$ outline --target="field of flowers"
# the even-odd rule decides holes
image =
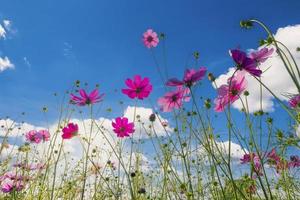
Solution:
[[[158,76],[161,80],[165,92],[159,99],[152,101],[148,98],[154,89],[150,79],[145,74],[135,75],[124,80],[124,87],[120,92],[132,100],[135,106],[129,107],[125,116],[121,115],[110,121],[96,117],[105,99],[105,91],[98,85],[94,86],[76,81],[70,90],[61,95],[55,94],[59,100],[58,106],[59,110],[57,125],[30,129],[26,123],[17,123],[6,117],[1,125],[0,168],[0,199],[13,200],[100,199],[136,200],[151,199],[163,200],[168,199],[214,199],[218,200],[243,199],[255,200],[262,199],[278,200],[283,199],[295,200],[300,199],[300,163],[299,148],[300,140],[296,133],[300,120],[300,94],[290,94],[288,104],[267,87],[261,79],[265,72],[259,66],[271,57],[278,57],[288,73],[293,83],[300,93],[300,70],[290,50],[282,43],[276,40],[266,25],[258,20],[240,21],[241,28],[251,31],[252,27],[260,28],[265,31],[266,36],[255,50],[248,52],[238,48],[229,50],[229,55],[232,59],[234,69],[226,84],[218,85],[215,76],[209,72],[209,67],[199,67],[199,52],[194,52],[192,56],[195,66],[185,70],[180,77],[173,78],[168,76],[164,63],[159,63],[154,52],[157,47],[165,45],[166,34],[149,29],[142,35],[143,45],[148,48],[156,64]],[[285,131],[277,128],[273,118],[262,109],[252,114],[249,110],[247,98],[251,96],[245,76],[250,76],[256,80],[262,91],[267,90],[277,101],[281,108],[290,116],[290,125]],[[222,142],[215,131],[216,113],[221,113],[226,120],[221,122],[226,129],[226,142]],[[215,92],[215,100],[205,97],[205,92],[201,91],[203,79],[209,79]],[[239,100],[243,107],[239,114],[244,123],[238,125],[232,114],[232,104]],[[17,150],[9,144],[10,136],[21,135],[25,141]],[[79,159],[75,159],[69,154],[70,149],[68,145],[71,140],[76,141],[76,148],[80,149]],[[148,100],[153,104],[153,113],[138,108],[139,104]],[[241,146],[238,159],[233,156],[233,150],[236,145]],[[144,156],[145,149],[153,152],[151,161]],[[141,136],[142,131],[151,142],[146,144]],[[166,119],[161,117],[167,112],[173,117]],[[73,119],[75,114],[90,118]],[[42,111],[46,117],[49,108],[45,107]],[[107,109],[103,115],[109,116],[111,109]],[[257,99],[260,104],[262,108],[262,100]],[[300,55],[300,47],[296,50]],[[122,101],[119,106],[123,107]]]

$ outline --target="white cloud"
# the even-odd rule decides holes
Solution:
[[[238,159],[242,158],[245,153],[248,153],[248,151],[240,146],[240,145],[233,142],[231,142],[231,149],[230,147],[231,158],[236,159]],[[225,141],[223,142],[216,142],[216,145],[217,143],[219,149],[226,155],[228,155],[229,151],[229,141]]]
[[[41,129],[43,128],[39,127],[26,123],[19,123],[14,121],[10,119],[1,119],[0,122],[0,136],[4,137],[5,136],[14,137],[18,137],[22,135],[22,133],[24,133],[31,130],[36,129]]]
[[[274,52],[272,56],[264,63],[260,67],[264,72],[261,78],[262,82],[270,89],[274,92],[274,94],[282,100],[287,100],[286,94],[296,94],[297,90],[283,64],[278,55]],[[297,47],[300,47],[300,25],[293,26],[288,26],[283,28],[279,28],[274,36],[276,40],[280,41],[288,47],[295,59],[297,64],[300,65],[300,53],[296,51]],[[260,110],[260,84],[254,78],[247,74],[246,78],[248,85],[247,89],[250,94],[247,98],[248,103],[250,112],[254,112]],[[262,93],[262,107],[264,111],[273,111],[274,109],[273,97],[267,90],[263,88]],[[226,74],[219,76],[216,80],[218,85],[225,84],[227,80],[233,72],[233,68],[230,68]],[[236,101],[233,105],[233,107],[239,109],[243,108],[241,101]],[[244,96],[242,101],[245,101]]]
[[[31,68],[31,64],[28,59],[27,57],[23,57],[23,60],[26,66],[28,66],[28,68]]]
[[[238,144],[233,142],[231,142],[230,150],[231,158],[234,160],[238,160],[243,157],[244,154],[249,152],[248,151],[248,150],[244,148]],[[213,147],[215,148],[211,149],[217,154],[220,153],[224,156],[227,157],[229,153],[229,141],[219,141],[221,142],[216,141]],[[197,151],[202,155],[206,155],[207,154],[205,149],[203,147],[199,147],[201,148]]]
[[[14,64],[12,64],[10,60],[9,61],[8,57],[1,58],[0,56],[0,72],[1,72],[7,69],[12,69],[14,68]]]
[[[0,24],[0,40],[2,38],[6,38],[6,32],[3,26]]]
[[[10,31],[11,29],[11,21],[9,20],[3,20],[3,26],[4,26],[6,30]]]
[[[4,19],[0,25],[0,40],[1,38],[5,39],[7,38],[7,34],[8,36],[11,32],[12,34],[16,33],[16,31],[12,26],[12,22],[9,20],[5,19],[5,21]]]
[[[11,25],[11,21],[7,20],[3,20],[3,22],[4,23],[0,24],[0,40],[1,38],[6,39],[8,31],[9,32],[15,32],[12,29]],[[0,57],[0,72],[1,72],[7,69],[10,69],[14,68],[14,64],[12,64],[10,60],[9,61],[8,57],[3,57],[5,58]]]

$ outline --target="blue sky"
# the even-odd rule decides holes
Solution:
[[[33,0],[29,1],[9,0],[1,0],[0,18],[12,20],[14,31],[8,39],[0,41],[0,56],[8,56],[15,66],[15,70],[6,70],[0,74],[1,95],[0,100],[0,117],[11,116],[15,118],[23,111],[27,113],[26,121],[37,124],[43,120],[40,110],[46,104],[50,109],[57,104],[52,94],[56,92],[60,94],[71,87],[74,81],[78,79],[91,85],[100,84],[100,90],[106,93],[106,104],[115,108],[119,99],[130,105],[134,103],[119,93],[115,94],[112,90],[122,88],[125,79],[136,74],[150,77],[155,88],[151,98],[154,102],[163,93],[160,80],[150,53],[142,44],[141,35],[148,28],[152,28],[157,31],[167,33],[167,47],[168,67],[171,75],[181,77],[186,64],[191,53],[196,50],[200,52],[200,65],[206,66],[209,71],[217,75],[224,73],[233,64],[228,54],[228,49],[239,46],[243,49],[256,48],[258,40],[265,36],[261,29],[255,28],[249,31],[242,30],[239,26],[240,19],[255,17],[269,25],[272,31],[276,31],[280,27],[300,23],[300,1],[295,0],[287,1],[276,0],[264,1],[259,0],[245,1],[198,1],[194,0],[186,1],[173,0],[157,1],[159,0],[146,1],[134,0],[130,1],[112,0],[74,0],[70,1],[52,0]],[[212,97],[216,95],[209,82],[205,82],[200,90]],[[156,48],[156,54],[161,54],[161,48]],[[56,115],[50,115],[50,120],[55,120]],[[149,106],[146,101],[139,105]]]

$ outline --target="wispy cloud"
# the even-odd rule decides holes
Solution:
[[[11,32],[12,31],[11,26],[11,21],[9,20],[3,20],[1,24],[0,22],[0,39],[6,39],[7,37],[7,33]],[[0,72],[4,72],[3,71],[8,69],[12,69],[14,68],[14,64],[11,62],[7,56],[3,57],[5,58],[0,57]]]
[[[6,37],[6,32],[3,26],[0,24],[0,39],[3,38],[5,39]]]
[[[6,19],[2,21],[2,24],[0,21],[0,39],[3,38],[3,39],[7,39],[8,37],[9,36],[14,34],[18,31],[12,26],[12,21],[11,21],[7,19]]]
[[[31,68],[31,64],[26,56],[22,58],[24,59],[23,60],[26,66],[30,69]]]
[[[11,21],[6,19],[7,20],[3,20],[3,24],[6,30],[10,31],[12,27]]]
[[[12,69],[14,68],[14,64],[12,64],[10,60],[9,61],[8,57],[1,58],[0,56],[0,72],[1,72],[8,69]]]

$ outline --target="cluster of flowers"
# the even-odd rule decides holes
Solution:
[[[45,169],[45,164],[41,164],[39,163],[35,164],[22,163],[18,163],[13,165],[13,166],[15,169],[16,170],[12,171],[7,172],[1,176],[0,177],[0,183],[1,191],[4,193],[10,193],[14,191],[20,191],[24,189],[26,184],[31,178],[30,176],[21,175],[17,173],[17,168],[28,171],[40,170]]]
[[[257,51],[253,51],[248,54],[238,49],[230,50],[230,54],[236,65],[236,73],[229,79],[227,85],[222,85],[217,89],[218,95],[214,102],[216,103],[215,111],[220,112],[229,104],[231,104],[237,100],[242,92],[246,89],[245,71],[254,76],[260,77],[262,71],[257,67],[263,62],[273,53],[273,49],[269,49],[265,47]],[[158,99],[158,104],[163,112],[169,112],[182,107],[184,102],[188,102],[190,99],[191,88],[198,82],[203,79],[207,71],[206,67],[201,67],[198,69],[186,69],[186,70],[182,79],[172,78],[165,83],[166,86],[175,87],[175,90],[167,92],[165,95]],[[125,80],[125,83],[128,88],[122,89],[122,93],[128,96],[129,98],[142,100],[148,97],[152,90],[152,85],[148,77],[143,78],[139,75],[135,75],[132,80],[129,78]],[[99,94],[97,88],[88,94],[84,89],[79,89],[79,95],[71,94],[70,103],[81,106],[91,105],[102,101],[105,94]],[[117,117],[112,123],[113,131],[116,133],[117,137],[127,137],[135,131],[134,126],[134,122],[129,122],[128,118],[124,117]],[[152,48],[157,46],[159,42],[158,34],[151,29],[148,29],[143,35],[142,41],[147,48]],[[26,134],[27,141],[38,143],[42,141],[49,141],[49,132],[45,131],[32,131]],[[69,139],[78,134],[78,125],[73,123],[68,123],[67,126],[62,129],[62,139]],[[300,100],[299,96],[298,101]]]
[[[259,68],[259,65],[267,60],[268,57],[273,53],[274,49],[272,48],[269,49],[265,47],[258,50],[252,52],[248,54],[240,50],[236,49],[229,51],[230,55],[234,61],[236,66],[236,70],[232,76],[228,79],[227,84],[220,86],[217,90],[218,95],[214,102],[215,104],[215,111],[220,112],[224,111],[225,107],[230,104],[236,101],[240,96],[242,92],[246,89],[247,83],[245,77],[245,72],[247,72],[251,75],[257,77],[261,76],[262,72]]]
[[[27,132],[25,136],[27,141],[29,142],[38,144],[43,141],[43,142],[48,141],[49,141],[50,137],[50,133],[46,130],[42,130],[36,131],[37,130],[32,130],[28,132]]]
[[[245,72],[246,72],[255,77],[260,77],[262,73],[262,70],[258,68],[260,64],[265,62],[273,53],[275,49],[271,48],[263,47],[256,51],[252,51],[247,53],[238,49],[234,49],[229,51],[229,53],[235,63],[236,70],[232,77],[229,78],[226,84],[219,86],[217,90],[218,96],[214,101],[215,105],[215,112],[223,112],[226,106],[233,103],[238,99],[242,92],[246,90],[247,84],[245,77]],[[179,80],[175,78],[170,79],[166,84],[168,86],[177,86],[176,90],[166,93],[163,97],[158,100],[158,103],[161,107],[163,112],[169,112],[176,108],[180,108],[183,104],[183,102],[187,102],[190,98],[187,95],[191,92],[187,89],[183,88],[184,85],[188,88],[194,85],[197,81],[201,80],[205,74],[207,68],[201,67],[198,71],[193,69],[189,70],[190,69],[186,70],[183,80]],[[159,42],[158,34],[151,29],[148,29],[143,35],[143,39],[144,45],[148,48],[152,48],[157,46]],[[298,95],[293,95],[289,102],[290,107],[295,109],[300,107],[300,94],[296,94]]]
[[[183,102],[186,102],[190,100],[190,98],[189,94],[191,90],[191,87],[195,85],[198,81],[202,80],[207,70],[205,67],[201,67],[197,70],[193,69],[187,69],[184,74],[184,76],[182,80],[178,80],[177,78],[173,78],[169,79],[166,83],[166,86],[175,87],[177,88],[173,91],[167,92],[164,96],[158,99],[158,103],[161,107],[161,110],[165,112],[169,112],[175,109],[181,108],[183,104]]]
[[[21,191],[24,187],[25,186],[24,182],[28,181],[29,178],[24,176],[19,175],[13,172],[8,172],[1,176],[0,175],[1,191],[5,193],[9,193],[13,191],[13,190],[17,191]]]
[[[288,161],[283,158],[280,157],[276,152],[275,148],[266,154],[267,163],[271,166],[275,167],[277,173],[281,173],[284,169],[285,170],[293,168],[300,167],[300,157],[296,155],[292,156],[290,156],[290,160]],[[262,169],[263,161],[262,161],[265,156],[262,156],[261,159],[257,153],[251,152],[252,153],[248,153],[244,154],[243,158],[240,159],[241,163],[242,164],[251,163],[256,174],[261,175],[262,175]]]

